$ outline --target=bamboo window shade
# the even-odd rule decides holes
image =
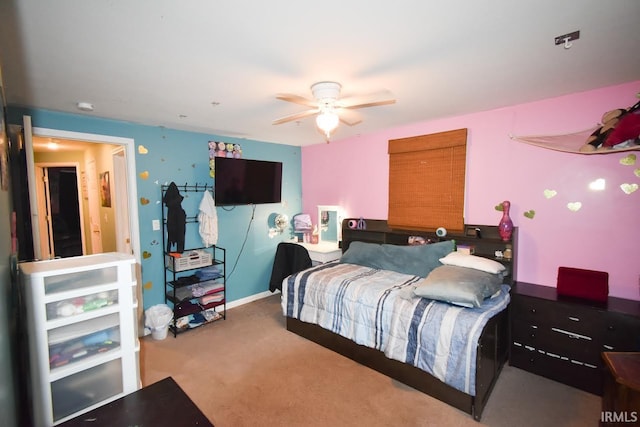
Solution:
[[[389,201],[388,224],[391,228],[433,230],[442,227],[452,231],[464,231],[464,200],[467,128],[445,132],[393,140],[389,140]]]

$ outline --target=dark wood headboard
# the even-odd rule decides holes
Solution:
[[[359,220],[356,218],[347,218],[342,221],[342,252],[346,251],[352,241],[358,241],[382,244],[409,245],[409,237],[419,237],[428,242],[435,242],[447,240],[454,240],[457,245],[468,245],[474,247],[474,255],[485,257],[503,263],[509,273],[505,281],[512,284],[516,281],[517,259],[517,240],[518,230],[515,226],[509,243],[502,241],[499,235],[497,226],[465,224],[463,232],[447,232],[446,237],[439,237],[435,231],[393,229],[389,227],[386,220],[364,219],[365,228],[361,229],[350,228],[348,223]],[[495,256],[496,250],[504,253],[508,246],[511,250],[511,259]]]

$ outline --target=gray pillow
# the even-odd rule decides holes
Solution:
[[[340,262],[356,264],[378,269],[389,270],[416,276],[425,277],[435,268],[443,264],[438,260],[454,250],[455,242],[451,241],[446,241],[425,245],[408,246],[368,243],[355,241],[351,243],[348,249],[342,256]]]
[[[479,307],[486,298],[495,294],[500,290],[503,280],[501,275],[489,273],[471,268],[444,265],[434,269],[427,277],[419,282],[414,289],[414,293],[419,296],[427,298],[446,302],[467,307]]]

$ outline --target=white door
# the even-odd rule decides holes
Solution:
[[[48,175],[48,169],[39,165],[35,165],[36,181],[37,213],[38,223],[31,226],[39,228],[40,244],[40,257],[37,259],[52,259],[55,255],[54,251],[53,238],[52,216],[51,216]]]
[[[125,150],[120,148],[113,153],[114,187],[114,203],[116,226],[116,250],[123,253],[132,254],[130,223],[128,192]]]
[[[88,198],[89,224],[90,229],[91,251],[92,254],[102,253],[102,236],[100,220],[100,212],[99,203],[100,205],[99,189],[95,159],[91,159],[87,161],[86,167]]]

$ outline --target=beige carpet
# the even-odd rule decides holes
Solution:
[[[275,295],[228,311],[227,319],[160,341],[145,336],[141,345],[141,367],[143,386],[171,375],[216,427],[269,426],[518,426],[597,426],[600,413],[599,397],[505,365],[479,424],[469,415],[285,330],[279,295]]]

